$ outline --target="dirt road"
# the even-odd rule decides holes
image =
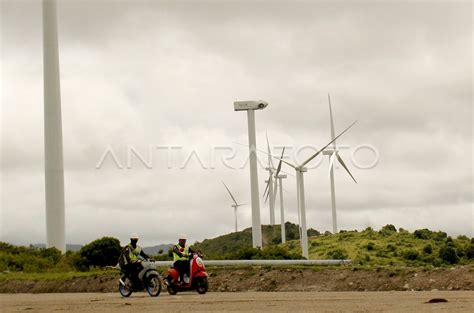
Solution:
[[[122,298],[116,293],[36,294],[0,294],[0,312],[54,312],[58,311],[77,312],[187,312],[304,312],[451,312],[474,312],[474,291],[446,291],[398,292],[247,292],[225,293],[211,293],[201,296],[195,293],[183,293],[176,296],[170,296],[164,292],[157,298],[152,298],[142,293],[133,294],[130,298]],[[448,303],[425,303],[434,298],[445,298]]]

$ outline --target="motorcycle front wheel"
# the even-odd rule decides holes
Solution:
[[[162,283],[160,278],[159,277],[159,276],[154,275],[150,277],[149,277],[146,282],[146,289],[148,293],[151,297],[157,297],[161,293],[162,287]]]
[[[205,294],[208,290],[208,281],[207,277],[198,277],[196,283],[196,291],[200,294]]]
[[[118,290],[122,297],[129,297],[132,293],[133,292],[131,287],[130,286],[130,282],[128,278],[127,277],[124,281],[125,285],[120,282],[119,281],[119,285]]]

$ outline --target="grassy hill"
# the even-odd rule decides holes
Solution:
[[[462,235],[453,239],[445,233],[440,231],[434,232],[427,229],[416,230],[412,233],[402,229],[397,230],[393,225],[387,225],[379,231],[368,228],[363,231],[342,231],[337,234],[326,233],[322,234],[314,230],[308,231],[309,241],[309,249],[310,259],[351,259],[356,264],[373,266],[424,266],[428,265],[439,266],[450,264],[465,264],[474,262],[474,240]],[[288,241],[284,244],[280,244],[280,226],[262,226],[264,242],[264,250],[259,253],[251,248],[251,228],[238,232],[229,234],[212,239],[208,239],[194,245],[195,249],[199,249],[210,259],[224,259],[241,258],[245,259],[266,258],[264,254],[269,253],[273,257],[278,258],[279,254],[285,255],[280,258],[295,258],[301,254],[300,243],[298,239]],[[299,237],[297,225],[286,223],[287,233],[294,237]]]
[[[248,248],[252,246],[252,229],[250,228],[243,229],[245,230],[224,235],[211,239],[205,239],[204,241],[195,243],[192,247],[195,249],[200,250],[205,254],[208,259],[223,259],[228,258],[237,251]],[[281,227],[279,226],[262,225],[262,233],[263,245],[265,246],[277,244],[281,242]],[[299,239],[299,231],[297,225],[287,222],[285,226],[287,237],[289,239]],[[313,229],[309,229],[307,233],[311,236],[319,235],[319,232]]]

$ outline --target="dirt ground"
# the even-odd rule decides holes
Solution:
[[[0,312],[55,312],[59,311],[76,312],[184,312],[277,312],[423,312],[474,312],[474,291],[438,291],[406,292],[398,291],[396,292],[251,292],[219,293],[213,292],[203,295],[199,295],[194,292],[189,292],[171,296],[164,292],[157,298],[152,298],[142,293],[133,294],[130,298],[121,298],[118,293],[30,294],[0,294]],[[443,303],[426,303],[432,298],[442,298],[448,301]]]

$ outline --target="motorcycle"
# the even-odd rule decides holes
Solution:
[[[119,280],[119,285],[118,289],[120,294],[124,297],[128,297],[134,292],[142,291],[145,289],[151,297],[157,297],[161,292],[162,287],[162,283],[161,278],[157,270],[157,266],[155,262],[148,260],[144,260],[141,262],[143,269],[138,273],[137,277],[132,278],[122,273],[121,277]]]
[[[196,253],[192,253],[190,259],[190,278],[185,275],[183,281],[180,281],[178,271],[173,267],[168,269],[167,277],[165,278],[164,282],[167,287],[167,290],[170,295],[174,295],[181,291],[196,290],[200,294],[205,294],[208,290],[208,275],[205,269],[204,263],[201,257]]]

